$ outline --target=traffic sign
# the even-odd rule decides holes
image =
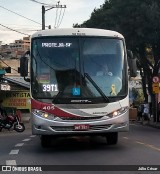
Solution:
[[[159,83],[153,83],[152,85],[152,89],[155,94],[158,94],[160,90],[159,89]]]
[[[159,83],[159,77],[158,76],[154,76],[152,79],[153,82],[155,83]]]

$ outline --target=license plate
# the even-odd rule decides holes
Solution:
[[[77,124],[75,125],[74,126],[74,130],[88,130],[89,129],[89,125],[87,124]]]

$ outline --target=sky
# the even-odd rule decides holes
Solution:
[[[2,44],[7,44],[12,43],[17,39],[21,39],[26,36],[25,34],[29,34],[30,35],[37,31],[37,30],[41,30],[42,26],[41,27],[42,19],[42,4],[39,4],[42,3],[56,5],[58,2],[58,0],[0,0],[0,42],[2,42]],[[46,26],[51,25],[52,28],[72,28],[73,24],[77,24],[76,23],[80,24],[89,19],[91,15],[91,14],[95,8],[99,8],[104,2],[106,0],[60,0],[59,5],[66,5],[66,8],[60,9],[61,8],[58,9],[54,8],[47,11],[46,11],[45,16]],[[2,26],[3,25],[18,31],[24,33],[24,34],[21,34],[14,31],[12,31]],[[47,10],[49,7],[46,6],[45,9]],[[40,3],[32,2],[35,1],[40,2]],[[15,13],[19,14],[20,15],[16,15]],[[28,18],[32,20],[25,19]],[[56,26],[59,25],[59,27]],[[25,16],[23,17],[20,16]]]

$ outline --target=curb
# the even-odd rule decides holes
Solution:
[[[21,122],[22,121],[24,123],[30,123],[31,119],[30,117],[24,119],[22,118]]]
[[[148,126],[153,127],[159,129],[160,129],[160,124],[158,123],[159,124],[155,123],[151,124],[149,122]]]
[[[155,128],[160,129],[160,123],[157,123],[145,121],[144,122],[140,121],[134,121],[134,123],[140,124],[144,126],[147,126]],[[131,123],[133,123],[132,120]]]

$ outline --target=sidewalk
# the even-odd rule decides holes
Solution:
[[[22,121],[25,122],[29,122],[30,121],[31,113],[22,113]]]
[[[31,124],[30,119],[31,113],[23,113],[22,116],[22,121],[24,124],[26,129],[31,129]]]
[[[160,129],[160,122],[154,122],[152,117],[150,121],[138,121],[136,120],[137,123],[142,123],[140,124],[148,126],[153,127],[159,129]]]
[[[149,126],[160,129],[160,122],[154,122],[153,119],[152,117],[148,124]]]

